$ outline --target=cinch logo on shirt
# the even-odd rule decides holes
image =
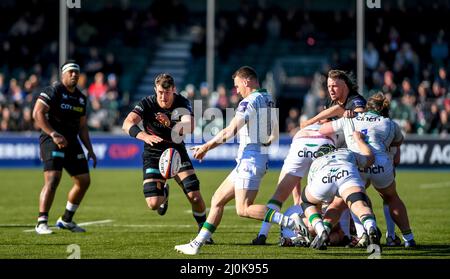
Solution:
[[[335,182],[340,179],[349,175],[349,171],[345,170],[343,170],[335,174],[331,175],[332,172],[335,172],[339,169],[332,169],[328,175],[322,178],[322,182],[325,183],[331,183]]]
[[[384,173],[384,167],[379,165],[376,165],[376,166],[364,168],[359,168],[359,171],[362,172],[370,174],[375,174]]]
[[[380,118],[376,116],[370,116],[364,115],[366,116],[358,116],[357,115],[356,120],[363,121],[372,122],[381,121],[381,118]]]
[[[307,149],[307,148],[303,148],[305,149],[299,151],[298,154],[299,157],[302,158],[317,158],[317,151],[313,152]],[[306,144],[306,146],[311,147],[316,147],[319,145],[315,144]]]

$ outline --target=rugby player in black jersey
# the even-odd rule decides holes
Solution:
[[[168,201],[169,187],[159,170],[159,160],[164,150],[173,147],[181,154],[181,167],[175,179],[183,190],[192,207],[192,213],[200,229],[206,220],[206,206],[200,192],[200,184],[182,139],[184,135],[193,131],[194,127],[193,111],[189,101],[177,93],[173,77],[168,74],[164,73],[156,76],[154,89],[156,94],[143,98],[128,115],[124,121],[122,129],[128,134],[144,142],[143,163],[143,191],[148,207],[153,210],[157,210],[158,214],[164,215],[168,207]],[[143,130],[137,125],[143,121]],[[211,238],[208,242],[213,243]]]
[[[40,148],[41,158],[44,164],[44,185],[40,195],[38,223],[34,230],[39,234],[51,234],[52,230],[48,226],[48,216],[56,191],[61,179],[63,167],[67,171],[73,180],[74,184],[68,195],[65,213],[56,222],[57,228],[67,229],[73,232],[86,232],[83,228],[79,227],[72,219],[84,196],[90,184],[88,160],[92,158],[94,169],[97,162],[89,136],[87,123],[86,108],[87,99],[76,86],[80,75],[80,66],[71,60],[61,66],[61,80],[46,88],[41,92],[34,107],[33,116],[37,124],[42,130],[40,137]],[[78,136],[87,150],[87,160],[81,146]]]
[[[301,128],[308,126],[325,119],[335,120],[341,117],[346,113],[350,116],[354,113],[365,111],[366,101],[357,91],[358,87],[350,75],[343,71],[339,70],[330,70],[328,74],[327,85],[330,98],[327,104],[324,108],[324,110],[315,116],[301,123]]]

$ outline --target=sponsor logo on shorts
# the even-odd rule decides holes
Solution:
[[[384,167],[380,165],[378,165],[374,166],[365,168],[359,168],[359,171],[362,172],[369,174],[375,174],[384,173]]]
[[[147,168],[145,171],[146,174],[160,174],[160,173],[159,169],[151,168]]]
[[[85,157],[85,155],[83,154],[78,154],[77,157],[77,159],[84,159]]]
[[[65,156],[64,152],[52,151],[52,157],[55,157],[64,158]]]
[[[333,183],[340,179],[349,175],[349,171],[345,170],[340,170],[342,171],[338,172],[337,173],[338,169],[332,169],[328,175],[323,177],[322,178],[322,182],[325,183]],[[331,174],[334,173],[336,174]]]
[[[185,162],[183,162],[180,166],[180,168],[187,167],[191,166],[191,163],[187,161]]]

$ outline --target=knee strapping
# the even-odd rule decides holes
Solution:
[[[197,191],[198,191],[200,187],[200,183],[196,175],[197,174],[192,174],[181,181],[181,185],[183,186],[183,189],[186,194],[190,192]]]
[[[148,182],[145,182],[143,186],[143,192],[145,197],[161,196],[164,195],[163,192],[163,183],[159,181],[152,181]]]
[[[349,202],[352,204],[357,201],[363,201],[368,205],[369,203],[367,195],[363,192],[356,192],[351,194],[347,197],[346,201],[347,205]]]

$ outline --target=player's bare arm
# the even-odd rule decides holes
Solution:
[[[133,112],[130,112],[124,121],[122,128],[124,132],[135,137],[140,140],[141,140],[150,145],[153,146],[153,144],[158,143],[162,141],[162,138],[159,137],[155,135],[150,135],[141,130],[137,125],[142,121],[142,118],[137,114]]]
[[[191,115],[182,115],[181,118],[180,122],[177,123],[172,129],[177,135],[182,136],[192,133],[193,130],[194,132],[195,126],[195,121],[193,116]]]
[[[314,124],[322,120],[324,120],[328,118],[337,117],[335,116],[340,117],[344,114],[345,110],[342,106],[338,105],[335,105],[331,107],[322,111],[314,117],[302,122],[300,126],[301,126],[302,129],[306,127],[307,126]]]
[[[353,133],[353,137],[356,143],[357,143],[362,155],[366,156],[367,160],[366,165],[363,167],[369,167],[374,163],[375,159],[374,155],[371,149],[366,143],[364,140],[364,136],[365,137],[362,133],[358,131],[354,131]]]
[[[46,134],[50,135],[53,141],[60,149],[66,147],[68,143],[64,136],[60,134],[52,128],[48,121],[46,117],[46,115],[49,111],[49,106],[41,100],[38,99],[35,105],[33,112],[33,117],[38,127],[42,129]]]
[[[191,150],[194,150],[194,155],[193,155],[195,159],[202,160],[208,151],[224,143],[236,135],[237,131],[245,125],[245,120],[239,117],[234,117],[231,121],[229,125],[218,133],[215,137],[206,143],[202,145],[196,146],[191,148]]]

